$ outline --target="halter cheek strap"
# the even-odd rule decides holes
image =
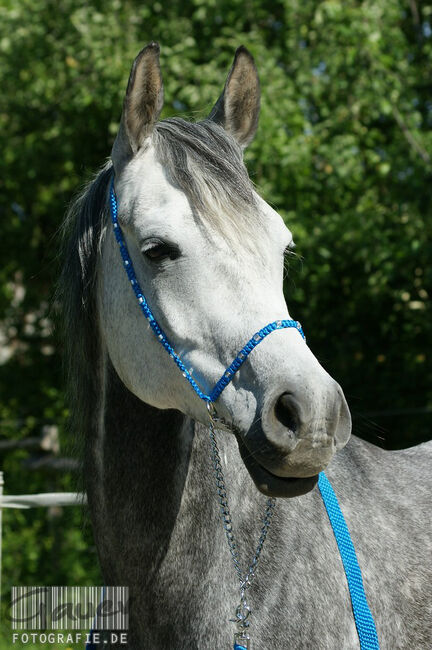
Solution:
[[[219,379],[209,394],[203,392],[186,367],[174,349],[165,333],[155,318],[139,284],[118,220],[118,210],[113,177],[110,188],[110,199],[111,217],[115,235],[120,251],[124,267],[140,308],[156,337],[193,388],[198,397],[208,403],[214,403],[229,383],[255,347],[271,333],[279,329],[293,328],[297,330],[305,341],[305,337],[301,325],[298,321],[288,319],[273,321],[255,333],[241,350]]]

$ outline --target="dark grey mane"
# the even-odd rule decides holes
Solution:
[[[68,402],[71,406],[70,427],[78,454],[82,455],[84,451],[82,447],[84,433],[92,429],[98,387],[97,382],[99,351],[98,345],[95,291],[98,251],[103,225],[106,219],[108,187],[112,172],[112,163],[108,162],[70,206],[62,227],[64,263],[58,290],[58,295],[62,308],[66,367],[67,368]]]

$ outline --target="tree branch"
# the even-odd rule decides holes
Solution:
[[[424,162],[429,163],[431,162],[431,158],[429,154],[417,141],[409,129],[397,107],[392,104],[392,112],[395,119],[405,137],[405,138],[412,148],[422,158]]]

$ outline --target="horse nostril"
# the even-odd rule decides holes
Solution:
[[[275,415],[278,421],[288,429],[295,433],[298,427],[298,417],[294,397],[289,393],[287,392],[280,395],[275,405]]]

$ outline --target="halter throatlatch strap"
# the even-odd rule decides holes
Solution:
[[[138,282],[131,258],[118,222],[118,213],[113,176],[110,188],[110,198],[111,216],[115,235],[120,251],[124,267],[140,308],[157,339],[165,349],[199,397],[206,402],[215,402],[255,347],[271,333],[277,330],[289,328],[294,328],[306,339],[299,321],[286,319],[274,321],[256,332],[240,351],[217,382],[210,394],[203,392],[173,348],[161,326],[157,322]]]

